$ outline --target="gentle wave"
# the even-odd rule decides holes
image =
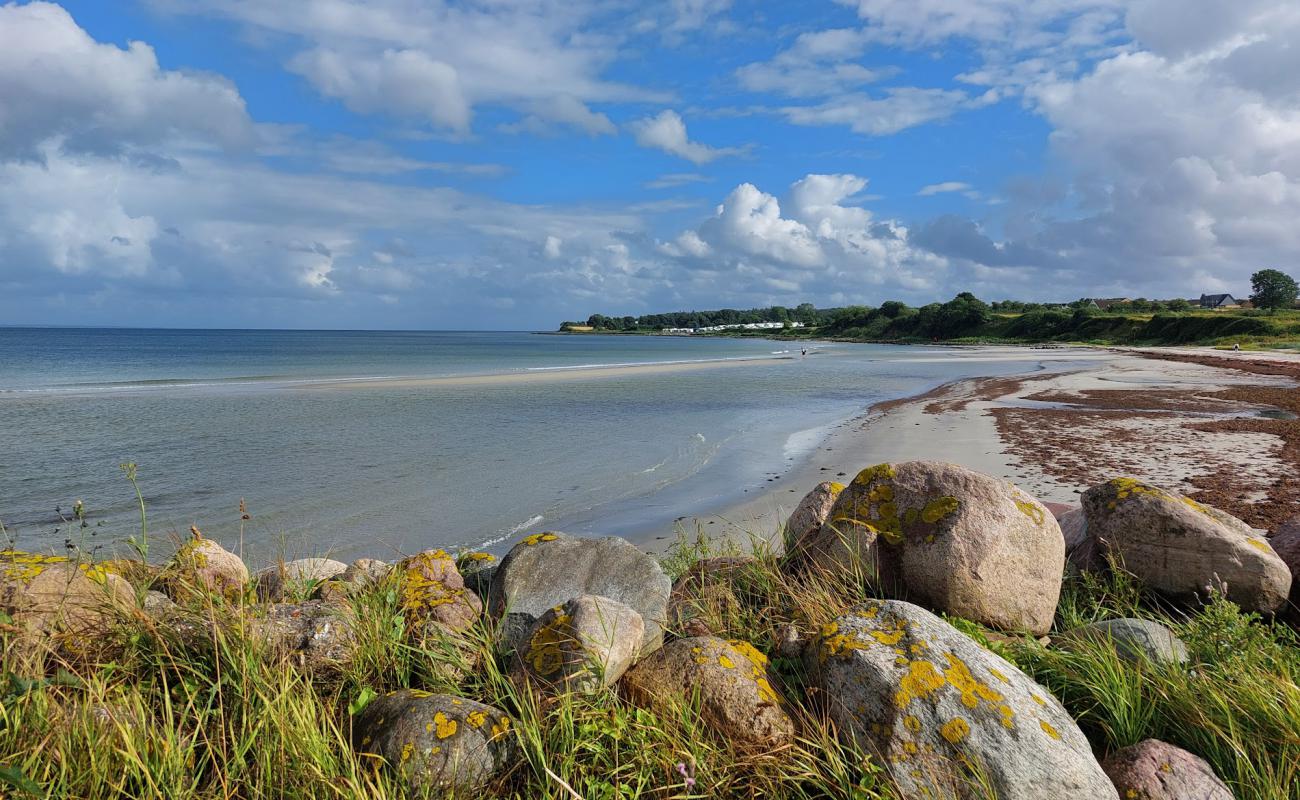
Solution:
[[[594,363],[587,364],[539,367],[527,367],[525,371],[536,372],[561,371],[573,370],[637,367],[690,364],[702,364],[724,362],[778,360],[768,356],[739,356],[737,357],[721,357],[698,359],[688,359],[653,361]]]

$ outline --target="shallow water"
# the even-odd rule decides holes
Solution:
[[[947,349],[819,343],[805,359],[789,344],[753,339],[538,335],[525,333],[229,331],[0,328],[0,520],[23,547],[63,547],[66,538],[107,549],[137,528],[133,492],[117,465],[136,461],[155,537],[196,525],[208,536],[243,547],[253,561],[332,550],[341,558],[390,555],[431,546],[503,548],[523,531],[555,528],[581,534],[624,534],[669,527],[675,518],[734,501],[814,451],[831,426],[883,399],[908,395],[960,377],[1026,372],[1047,355],[1029,351],[996,357]],[[365,385],[375,378],[531,374],[521,382]],[[571,373],[579,367],[763,359],[680,371]],[[78,528],[59,521],[79,498],[89,512],[90,528]],[[324,381],[350,381],[347,389],[320,387]],[[245,500],[252,519],[240,520],[240,498]]]

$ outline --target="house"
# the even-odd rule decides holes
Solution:
[[[1093,301],[1093,305],[1100,310],[1104,311],[1109,310],[1112,306],[1127,304],[1131,302],[1131,298],[1112,298],[1110,299],[1097,299]]]
[[[1202,294],[1199,300],[1199,307],[1207,309],[1218,309],[1239,308],[1241,304],[1230,294],[1218,294],[1210,295]]]

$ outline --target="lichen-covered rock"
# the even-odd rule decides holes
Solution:
[[[517,650],[538,617],[551,608],[583,594],[606,597],[629,606],[642,616],[645,627],[641,648],[642,655],[661,645],[671,583],[656,560],[621,538],[586,539],[548,532],[530,535],[514,546],[498,566],[490,587],[488,606],[494,617],[503,618],[499,630],[503,649]]]
[[[259,600],[277,602],[287,597],[302,596],[316,585],[340,576],[347,570],[348,566],[334,559],[322,558],[306,558],[275,564],[260,571],[256,577],[257,591]]]
[[[1073,574],[1096,571],[1104,568],[1105,562],[1099,552],[1095,540],[1088,534],[1087,519],[1082,507],[1075,507],[1066,511],[1056,518],[1061,529],[1066,549],[1067,567]]]
[[[410,628],[415,629],[425,623],[434,622],[454,631],[464,631],[473,625],[482,611],[482,603],[475,594],[467,590],[451,556],[442,549],[425,551],[403,560],[396,565],[388,577],[398,585],[400,606]]]
[[[1287,566],[1292,576],[1290,600],[1293,615],[1300,609],[1300,515],[1288,520],[1278,527],[1269,538],[1270,545]]]
[[[1089,489],[1082,495],[1088,530],[1101,550],[1151,588],[1176,599],[1193,600],[1218,591],[1247,611],[1274,612],[1285,603],[1291,586],[1291,573],[1266,539],[1242,521],[1226,513],[1183,496],[1131,478],[1117,478]]]
[[[805,496],[789,517],[784,527],[784,540],[787,546],[802,540],[816,531],[825,523],[836,500],[845,487],[840,483],[827,481],[819,484]]]
[[[161,567],[155,566],[136,559],[126,559],[113,559],[97,562],[99,566],[106,572],[117,575],[133,584],[141,586],[148,586],[152,584],[159,574]]]
[[[1064,566],[1064,540],[1054,517],[1035,499],[1009,483],[952,464],[920,461],[897,464],[881,464],[863,469],[839,495],[824,526],[794,545],[787,570],[859,571],[888,596],[903,598],[993,627],[1042,634],[1050,628],[1059,596]]]
[[[1154,621],[1134,618],[1120,618],[1096,622],[1073,629],[1055,638],[1057,644],[1068,650],[1080,642],[1092,642],[1113,646],[1118,655],[1125,661],[1136,662],[1145,659],[1155,663],[1184,663],[1189,659],[1185,643],[1166,627]]]
[[[1097,763],[1082,732],[1057,700],[1029,677],[928,611],[903,601],[869,601],[827,624],[804,654],[811,685],[842,737],[863,744],[878,755],[906,797],[999,798],[1003,800],[1101,800],[1116,798],[1115,790]],[[979,787],[981,780],[993,794]]]
[[[457,558],[457,565],[467,586],[481,598],[486,598],[492,579],[499,564],[499,560],[493,554],[479,551],[460,553]]]
[[[526,644],[515,655],[515,674],[546,687],[560,687],[581,691],[592,691],[613,685],[633,663],[640,649],[644,632],[644,623],[639,613],[622,603],[598,596],[582,595],[545,612],[533,627]]]
[[[738,591],[744,592],[744,574],[758,563],[753,556],[722,556],[702,559],[694,564],[672,584],[668,605],[668,626],[675,631],[683,631],[690,621],[703,617],[716,617],[739,609]]]
[[[264,642],[272,658],[286,660],[305,671],[313,673],[341,669],[351,662],[356,648],[354,621],[350,614],[337,606],[324,601],[315,600],[298,603],[277,603],[267,607],[265,615],[251,618],[247,622],[248,634]]]
[[[63,556],[46,555],[4,549],[0,554],[0,609],[11,617],[16,627],[32,635],[46,637],[65,654],[90,657],[104,653],[112,639],[106,635],[117,616],[135,605],[135,593],[124,579],[93,564],[74,562]]]
[[[754,748],[771,748],[790,743],[795,735],[794,723],[782,706],[782,700],[773,687],[767,667],[767,658],[750,644],[742,641],[728,641],[713,637],[694,637],[672,641],[625,673],[620,685],[631,702],[664,713],[669,712],[673,704],[688,699],[697,692],[703,721],[724,740],[737,745]]]
[[[479,788],[511,766],[519,754],[513,720],[499,709],[471,700],[407,689],[391,693],[370,703],[352,721],[352,745],[357,752],[381,757],[405,778],[413,789],[448,788],[469,791]]]
[[[175,600],[187,600],[203,594],[216,595],[231,601],[241,598],[250,573],[241,558],[225,549],[216,541],[196,536],[182,545],[160,573],[160,580],[166,593]]]
[[[355,560],[347,566],[338,579],[346,583],[358,585],[371,585],[380,581],[388,574],[390,567],[386,562],[376,559],[363,558]]]
[[[1101,764],[1124,800],[1233,800],[1233,794],[1214,772],[1207,762],[1193,754],[1159,740],[1148,739],[1110,754]]]

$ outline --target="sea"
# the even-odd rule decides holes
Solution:
[[[9,545],[42,550],[77,548],[115,555],[141,527],[139,503],[123,464],[133,464],[155,553],[195,528],[260,563],[306,555],[388,558],[432,547],[502,551],[524,534],[541,530],[636,537],[672,532],[676,519],[734,505],[812,455],[832,428],[881,400],[907,396],[962,377],[1030,372],[1043,358],[1038,352],[987,361],[951,348],[678,336],[552,335],[525,332],[185,330],[0,327],[0,524]]]

